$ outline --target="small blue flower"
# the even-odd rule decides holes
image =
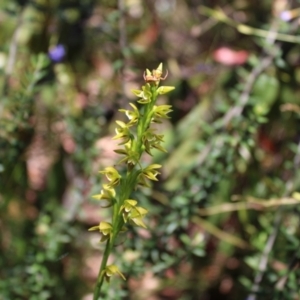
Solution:
[[[51,60],[56,63],[61,62],[64,58],[66,54],[66,51],[64,46],[60,44],[58,44],[50,49],[48,54]]]
[[[280,13],[280,17],[282,20],[287,22],[291,20],[293,17],[290,11],[284,11]]]

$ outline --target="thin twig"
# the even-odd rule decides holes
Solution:
[[[269,45],[273,45],[273,49],[272,53],[267,53],[264,49],[261,59],[260,58],[261,63],[256,65],[247,78],[242,92],[240,96],[237,104],[231,109],[227,112],[220,122],[221,128],[226,128],[233,119],[234,118],[242,114],[243,111],[249,100],[251,91],[259,75],[263,73],[272,63],[276,55],[278,46],[274,45],[276,36],[274,36],[273,32],[278,25],[274,22],[272,25],[273,31],[272,29],[266,37],[266,39]],[[202,152],[198,160],[198,164],[204,162],[206,158],[209,154],[211,149],[213,146],[213,141],[210,141]],[[220,9],[222,16],[228,18]],[[216,18],[220,21],[223,20]]]
[[[121,50],[125,49],[125,48],[127,44],[126,25],[126,20],[124,16],[125,10],[124,0],[118,0],[118,8],[120,13],[119,24],[119,43]]]
[[[291,205],[299,205],[300,201],[292,197],[285,197],[276,199],[271,199],[267,200],[263,199],[258,199],[251,197],[245,197],[245,201],[240,202],[236,203],[225,203],[200,209],[198,210],[200,216],[207,216],[231,212],[242,210],[255,210],[260,211],[270,209],[276,207]],[[243,197],[238,196],[238,199]]]
[[[278,232],[283,216],[283,209],[281,206],[276,213],[272,232],[268,238],[267,242],[260,260],[259,265],[258,271],[259,271],[255,277],[253,286],[252,287],[251,292],[247,299],[248,300],[256,300],[257,294],[259,290],[261,281],[266,270],[269,256],[275,242]],[[294,168],[295,172],[298,169],[300,160],[300,141],[298,144],[297,152],[294,158]],[[291,179],[287,182],[286,187],[285,196],[291,193],[295,186],[295,181]]]
[[[249,100],[249,97],[254,84],[257,79],[258,76],[271,65],[274,58],[274,56],[267,56],[262,59],[260,64],[257,65],[252,71],[248,77],[244,88],[239,100],[238,104],[228,111],[225,116],[224,116],[221,124],[225,127],[228,125],[233,118],[238,116],[241,115],[245,107]]]
[[[1,118],[4,108],[5,98],[7,97],[9,89],[9,82],[14,66],[16,58],[17,50],[17,39],[22,22],[23,18],[23,10],[21,10],[18,17],[16,27],[10,42],[9,49],[8,57],[6,66],[5,71],[2,89],[2,100],[0,103],[0,118]]]
[[[247,300],[256,300],[257,293],[259,290],[260,284],[267,267],[269,256],[275,242],[281,222],[282,218],[282,211],[280,208],[276,213],[272,232],[270,235],[268,239],[259,262],[258,272],[256,276],[255,275],[254,283],[251,290],[251,294],[248,296]]]
[[[120,13],[119,22],[119,45],[121,50],[122,56],[122,61],[123,59],[122,65],[120,69],[121,84],[122,92],[122,97],[120,100],[120,106],[125,106],[126,101],[125,97],[126,93],[126,83],[124,79],[125,78],[124,74],[127,68],[127,56],[125,50],[126,52],[127,42],[126,24],[125,9],[125,1],[123,0],[118,0],[118,9]]]
[[[271,29],[266,37],[266,40],[269,45],[274,45],[273,51],[266,56],[263,54],[264,57],[260,58],[261,63],[257,64],[250,74],[246,83],[243,91],[240,97],[238,105],[237,105],[227,112],[223,119],[223,126],[227,126],[232,119],[237,116],[241,115],[241,114],[249,99],[250,94],[254,84],[260,74],[269,67],[272,63],[275,57],[278,52],[278,46],[275,45],[274,46],[276,35],[275,37],[274,32],[278,27],[278,22],[272,22]],[[263,52],[266,52],[264,48]]]
[[[221,120],[220,124],[222,125],[221,128],[226,128],[233,118],[241,115],[243,111],[249,100],[251,91],[256,80],[258,76],[266,70],[272,63],[274,59],[274,55],[269,55],[261,59],[262,62],[255,67],[252,71],[248,77],[243,90],[241,94],[237,105],[230,109]],[[213,141],[210,141],[202,151],[197,161],[197,164],[200,165],[205,161],[207,157],[210,153],[213,146]]]
[[[281,223],[283,216],[283,209],[284,208],[280,207],[275,215],[274,223],[272,232],[269,236],[267,242],[260,259],[258,271],[257,275],[255,276],[254,283],[251,289],[251,292],[247,299],[248,300],[256,300],[257,296],[257,292],[259,291],[261,282],[267,267],[269,256],[275,242]],[[293,180],[290,180],[286,185],[286,189],[284,195],[285,196],[289,195],[292,191],[295,184]],[[296,171],[298,165],[300,156],[300,148],[298,143],[298,150],[294,158],[294,167]],[[275,40],[275,36],[270,33],[267,39],[268,42],[273,44]],[[277,27],[278,23],[273,21],[273,27]],[[274,31],[273,29],[269,32]]]
[[[10,43],[9,49],[9,53],[5,70],[5,75],[2,93],[3,97],[7,96],[8,92],[9,80],[12,74],[15,63],[17,51],[17,38],[22,24],[23,16],[22,10],[19,15],[17,20],[17,24]]]
[[[248,35],[256,36],[264,38],[268,37],[271,32],[273,34],[272,35],[277,41],[281,41],[293,43],[300,43],[300,37],[297,35],[292,35],[278,32],[272,28],[269,30],[264,30],[259,28],[255,28],[244,24],[239,23],[228,17],[221,9],[215,10],[204,6],[200,6],[199,10],[202,14],[216,19],[219,21],[234,27],[236,28],[236,30],[243,34]]]

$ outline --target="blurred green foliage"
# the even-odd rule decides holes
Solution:
[[[153,186],[151,191],[137,191],[135,197],[149,210],[148,231],[131,229],[125,242],[121,237],[115,252],[119,267],[127,278],[127,282],[117,282],[113,288],[106,287],[106,299],[177,299],[259,299],[300,299],[299,288],[299,199],[293,193],[299,190],[299,141],[300,83],[299,44],[280,40],[273,31],[299,38],[299,28],[299,1],[237,1],[200,1],[213,10],[206,10],[196,1],[163,0],[158,1],[36,0],[1,0],[0,8],[0,299],[82,299],[92,291],[101,254],[98,243],[99,236],[86,232],[88,228],[106,216],[100,205],[89,197],[100,190],[98,171],[116,162],[111,141],[119,108],[126,108],[133,97],[129,90],[141,85],[143,69],[154,67],[162,61],[169,71],[168,84],[177,87],[170,97],[161,100],[174,106],[172,120],[157,129],[166,132],[167,155],[154,154],[154,160],[163,165],[164,171],[158,184]],[[232,22],[220,20],[219,8]],[[240,24],[247,25],[248,34],[241,30]],[[287,20],[282,17],[285,10],[292,19]],[[63,46],[64,52],[53,52],[58,46]]]

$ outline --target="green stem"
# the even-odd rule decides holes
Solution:
[[[112,230],[110,238],[107,241],[98,275],[97,280],[96,286],[94,292],[93,300],[98,300],[104,280],[105,276],[105,269],[107,266],[108,259],[113,247],[116,238],[123,227],[124,223],[123,217],[119,212],[121,207],[124,203],[124,202],[130,195],[135,188],[137,179],[139,172],[136,166],[135,167],[127,171],[126,177],[121,181],[119,192],[119,196],[118,200],[114,205],[113,209],[112,224]],[[136,153],[138,153],[138,161],[142,155],[144,151],[143,146],[143,135],[149,127],[151,122],[152,116],[152,111],[156,101],[157,95],[157,86],[151,88],[151,102],[144,106],[144,117],[140,119],[137,125],[137,135],[136,139],[133,144],[133,148]]]
[[[123,223],[122,216],[118,214],[119,210],[125,199],[120,199],[119,203],[114,205],[114,209],[113,213],[112,222],[113,231],[110,238],[107,242],[105,248],[104,253],[99,271],[96,286],[94,292],[93,300],[98,300],[104,280],[104,271],[107,265],[107,262],[113,247],[115,240],[123,226]],[[122,190],[121,193],[122,195]]]
[[[140,158],[143,152],[142,148],[143,142],[142,143],[143,133],[149,128],[151,121],[152,115],[150,115],[157,98],[156,87],[152,87],[151,90],[151,99],[150,103],[147,104],[144,111],[144,117],[140,119],[140,121],[137,126],[137,141],[135,145],[135,152],[139,153],[139,158]]]
[[[109,240],[107,240],[107,241],[103,257],[99,271],[97,281],[96,286],[94,291],[93,300],[98,300],[99,298],[100,293],[102,285],[103,285],[104,277],[104,271],[107,265],[107,262],[113,246],[114,242],[114,236],[113,234]]]

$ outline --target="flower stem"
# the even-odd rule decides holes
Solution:
[[[146,83],[141,90],[133,90],[134,94],[141,98],[138,102],[142,104],[139,111],[135,104],[131,104],[134,110],[119,110],[126,113],[130,120],[128,124],[121,121],[116,121],[119,127],[115,129],[117,134],[113,139],[124,139],[120,145],[125,144],[124,149],[116,149],[115,152],[127,156],[120,162],[127,162],[127,170],[126,175],[120,175],[118,171],[113,167],[108,167],[99,172],[105,175],[110,184],[104,184],[101,193],[92,197],[101,200],[106,200],[110,202],[108,207],[113,206],[111,223],[107,222],[100,222],[98,226],[94,226],[88,230],[99,230],[102,234],[101,241],[106,241],[106,244],[94,291],[93,300],[99,300],[102,286],[105,279],[108,281],[112,275],[116,274],[126,280],[125,276],[122,274],[114,264],[108,265],[108,260],[115,244],[116,239],[120,232],[126,231],[126,223],[131,223],[131,225],[147,228],[142,219],[148,212],[145,208],[137,205],[139,201],[129,198],[133,191],[140,185],[149,186],[146,180],[153,180],[157,181],[156,175],[160,173],[155,169],[162,167],[160,165],[154,164],[144,168],[141,163],[142,154],[146,152],[151,155],[151,149],[156,148],[164,152],[164,150],[160,145],[163,135],[156,135],[149,129],[152,122],[160,122],[158,118],[169,118],[165,115],[171,111],[167,105],[155,106],[157,96],[171,91],[174,87],[163,86],[158,87],[160,80],[164,80],[166,76],[162,77],[162,63],[159,67],[151,72],[147,69],[144,76]],[[135,126],[136,131],[132,131],[132,126]]]
[[[107,262],[113,246],[114,242],[114,235],[111,235],[113,236],[109,239],[107,241],[104,253],[99,271],[98,275],[97,280],[96,286],[94,291],[93,300],[98,300],[100,294],[104,279],[104,271],[107,265]]]

